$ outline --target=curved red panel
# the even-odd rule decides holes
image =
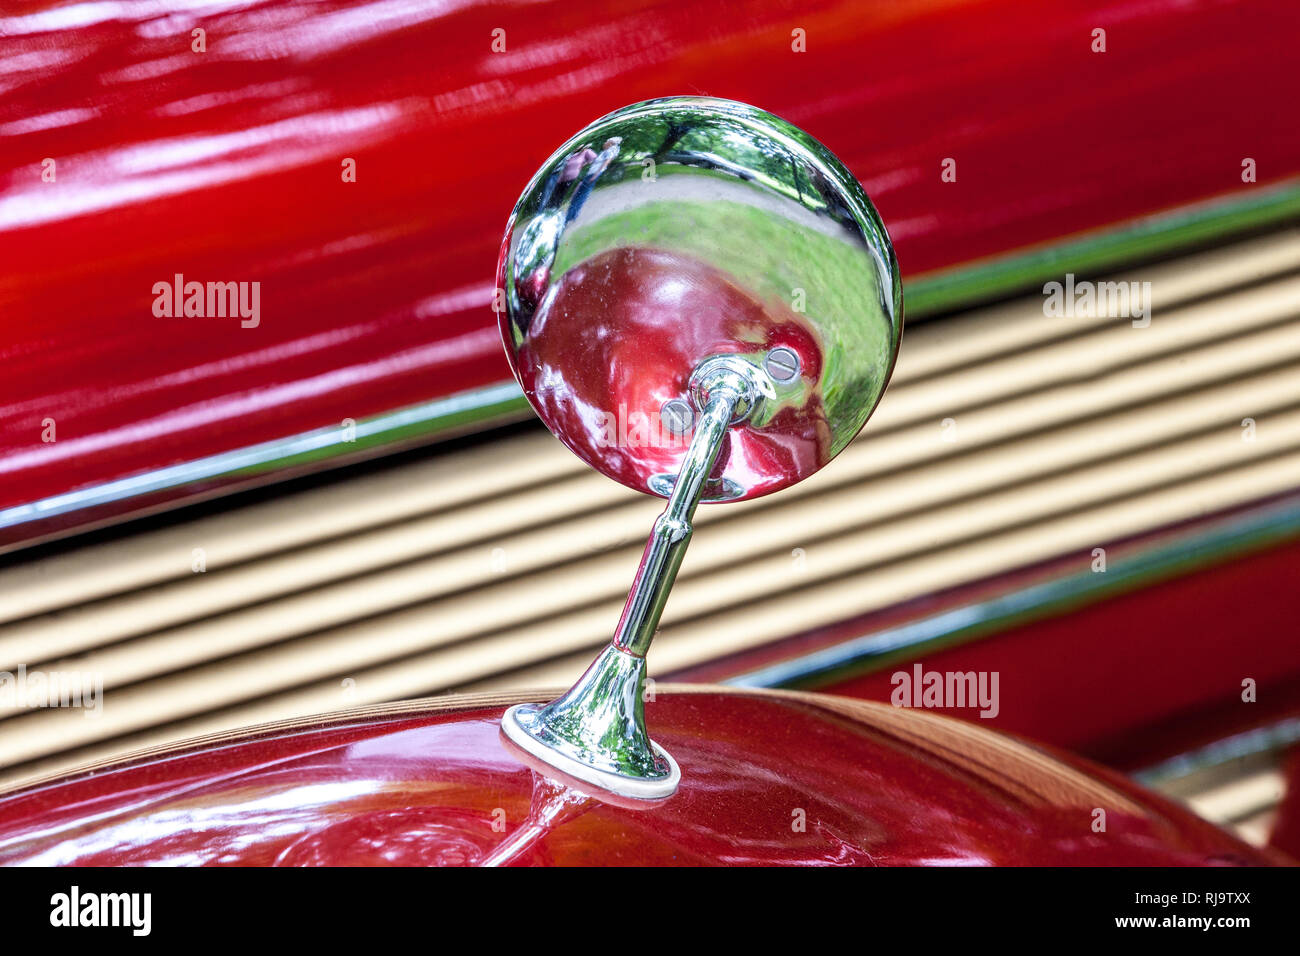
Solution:
[[[672,797],[653,803],[590,797],[539,775],[500,732],[501,700],[446,711],[455,703],[407,705],[382,713],[344,715],[308,731],[293,725],[186,748],[168,757],[143,758],[0,798],[0,863],[95,865],[146,864],[364,865],[495,864],[528,865],[624,864],[985,865],[993,864],[1162,865],[1269,863],[1272,858],[1111,773],[948,718],[819,695],[670,690],[662,688],[646,708],[651,732],[682,766],[683,785]]]

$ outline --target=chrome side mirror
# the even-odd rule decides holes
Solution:
[[[716,98],[681,97],[637,103],[594,122],[553,153],[524,191],[507,226],[497,276],[499,326],[512,369],[534,409],[554,434],[590,466],[637,490],[669,499],[652,532],[612,642],[570,691],[546,706],[521,705],[506,712],[502,729],[517,745],[571,776],[627,797],[660,798],[673,793],[681,776],[676,764],[646,733],[642,695],[646,655],[691,534],[691,522],[699,501],[736,501],[777,491],[814,474],[853,440],[881,398],[897,356],[903,323],[898,266],[885,228],[858,182],[824,146],[788,123],[755,107]]]

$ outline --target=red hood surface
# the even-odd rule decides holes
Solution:
[[[0,862],[7,864],[87,865],[546,865],[806,864],[821,865],[1172,865],[1269,863],[1270,859],[1202,820],[1111,773],[964,722],[919,711],[822,695],[663,685],[647,709],[650,731],[681,765],[683,781],[676,795],[656,803],[594,798],[540,773],[498,730],[506,706],[546,695],[444,698],[354,711],[323,719],[270,725],[239,734],[208,738],[73,774],[0,797]]]

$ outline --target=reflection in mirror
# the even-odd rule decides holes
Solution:
[[[630,487],[667,497],[682,465],[702,406],[690,384],[703,363],[718,356],[737,356],[758,371],[752,382],[762,396],[742,423],[727,431],[702,501],[756,497],[796,483],[825,465],[857,434],[881,396],[897,354],[903,316],[897,266],[886,231],[859,184],[824,146],[776,116],[743,104],[708,98],[671,98],[634,105],[595,122],[555,152],[526,188],[509,223],[497,281],[504,294],[501,328],[515,373],[539,416],[582,460]]]

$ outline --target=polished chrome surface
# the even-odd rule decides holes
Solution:
[[[774,382],[783,383],[792,381],[798,376],[800,367],[797,354],[793,350],[783,347],[779,347],[769,352],[764,361],[764,368]]]
[[[610,644],[569,692],[547,705],[520,704],[508,709],[502,719],[502,728],[507,737],[529,753],[566,774],[622,796],[644,799],[661,799],[674,793],[681,779],[680,770],[672,757],[649,738],[644,713],[645,659]]]
[[[525,191],[508,226],[497,278],[505,296],[500,328],[513,369],[539,416],[567,446],[595,468],[627,485],[670,499],[652,530],[612,642],[568,693],[544,707],[518,705],[503,716],[503,729],[520,747],[574,776],[625,795],[658,799],[674,792],[679,774],[672,759],[649,739],[644,720],[645,659],[685,553],[698,503],[755,497],[788,486],[818,470],[857,434],[879,399],[894,365],[902,328],[897,266],[887,235],[864,192],[833,155],[811,138],[770,114],[729,100],[676,98],[637,104],[599,120],[555,152]],[[662,423],[659,433],[643,435],[628,428],[632,421]]]
[[[727,431],[759,408],[764,397],[757,384],[762,375],[750,366],[738,371],[725,356],[724,361],[708,360],[696,374],[705,383],[697,393],[706,399],[680,473],[675,479],[666,508],[655,522],[612,642],[569,692],[544,707],[520,704],[505,714],[502,726],[509,737],[531,753],[549,761],[574,776],[627,796],[658,798],[672,794],[681,776],[670,756],[651,742],[644,721],[645,658],[693,532],[691,520],[707,487]]]
[[[699,502],[716,478],[711,477],[729,426],[736,424],[736,409],[742,406],[752,410],[757,399],[745,379],[726,370],[711,386],[707,404],[703,408],[682,468],[673,485],[667,506],[655,523],[640,564],[626,605],[615,632],[613,646],[643,658],[649,648],[693,531],[691,522]]]
[[[665,403],[660,412],[660,418],[665,428],[675,435],[684,434],[690,430],[694,422],[694,413],[689,402],[683,399],[674,399]]]
[[[885,228],[859,184],[824,146],[786,122],[764,111],[728,100],[680,97],[639,103],[601,118],[557,150],[524,191],[508,226],[499,266],[500,324],[512,366],[530,402],[550,429],[585,462],[632,488],[666,497],[687,453],[681,434],[660,425],[663,406],[687,396],[692,374],[705,360],[726,355],[762,371],[764,383],[782,386],[744,426],[732,430],[719,452],[719,478],[704,490],[703,501],[756,497],[786,487],[819,470],[856,435],[879,400],[894,365],[901,333],[902,307],[897,265]]]

